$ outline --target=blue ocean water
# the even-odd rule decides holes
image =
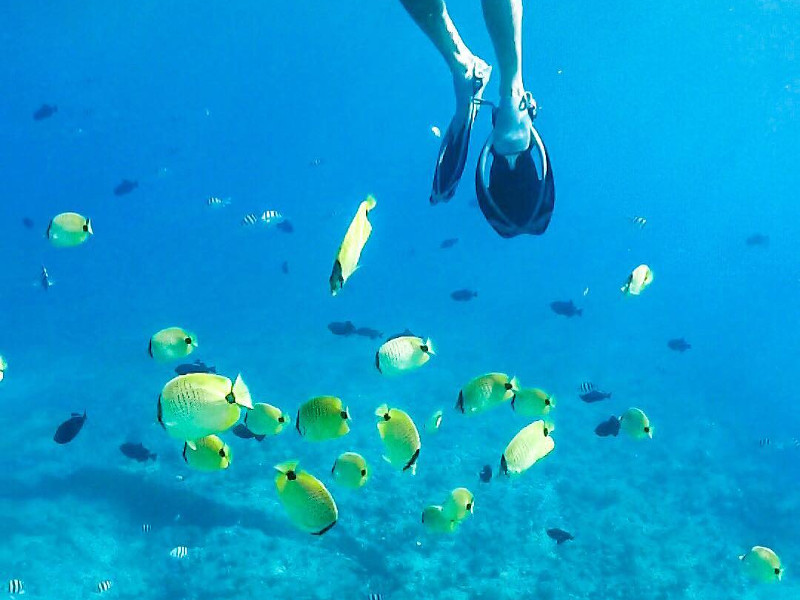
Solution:
[[[396,2],[193,3],[21,2],[0,2],[0,82],[0,166],[4,181],[1,212],[0,352],[10,364],[0,388],[3,464],[0,491],[0,581],[23,579],[30,598],[85,598],[106,578],[118,598],[363,598],[377,592],[387,599],[797,598],[800,412],[796,408],[800,271],[797,263],[800,81],[796,60],[800,5],[796,0],[598,4],[527,1],[523,33],[525,82],[541,106],[537,123],[553,159],[557,190],[555,218],[545,236],[502,240],[474,206],[473,161],[491,126],[487,110],[478,115],[469,165],[455,199],[431,209],[427,198],[439,142],[429,128],[445,128],[453,111],[452,82],[443,62]],[[230,470],[209,475],[188,470],[177,443],[156,424],[156,398],[175,365],[158,365],[145,354],[149,335],[174,324],[198,333],[198,356],[229,376],[242,372],[256,398],[293,412],[313,394],[343,397],[353,416],[352,432],[339,440],[311,445],[290,430],[261,444],[224,435],[235,453]],[[555,394],[556,450],[517,480],[480,484],[477,472],[487,463],[496,468],[505,445],[527,421],[505,407],[468,419],[452,409],[460,388],[475,375],[503,371]],[[277,500],[273,464],[292,458],[330,485],[340,509],[340,523],[320,539],[295,531]],[[416,477],[399,475],[384,463],[372,411],[383,402],[406,409],[420,424],[437,408],[446,411],[440,433],[424,438]],[[373,367],[378,341],[331,335],[327,323],[347,320],[391,334],[408,328],[434,339],[439,353],[428,366],[401,378],[385,379]],[[361,267],[336,298],[327,283],[336,249],[359,202],[370,192],[378,199]],[[453,536],[433,537],[420,525],[420,511],[462,484],[476,493],[476,512]],[[598,422],[633,405],[645,410],[657,429],[653,440],[601,439],[592,432]],[[79,249],[52,249],[43,235],[51,217],[67,210],[91,216],[95,235]],[[745,579],[736,558],[755,545],[767,545],[779,553],[787,572],[777,586]],[[331,484],[330,465],[345,450],[361,451],[373,467],[367,487],[351,493]],[[450,11],[471,50],[494,62],[478,3],[451,2]],[[296,226],[293,234],[243,228],[242,215],[280,209]],[[638,298],[623,298],[618,287],[640,262],[653,267],[655,283]],[[89,415],[82,433],[67,446],[53,444],[53,431],[71,412]],[[142,441],[159,459],[144,465],[126,459],[117,448],[124,441]],[[606,402],[585,405],[575,391],[586,380],[614,392]],[[571,320],[553,314],[548,303],[572,298],[585,312]],[[550,526],[569,530],[576,539],[558,546],[544,534]],[[43,102],[59,106],[56,115],[40,122],[30,116]],[[669,351],[666,341],[682,336],[693,346],[686,354]],[[451,290],[475,288],[478,298],[455,304]],[[211,195],[231,198],[231,205],[214,212],[204,202]],[[111,193],[123,178],[140,182],[129,196]],[[43,264],[56,284],[46,293],[36,284]],[[755,232],[770,236],[768,247],[750,247],[744,241]],[[168,551],[179,544],[190,547],[190,559],[175,562]],[[643,230],[627,221],[634,214],[648,217]],[[461,241],[448,251],[438,245],[452,236]]]

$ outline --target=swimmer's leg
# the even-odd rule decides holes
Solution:
[[[497,153],[504,155],[515,155],[528,149],[531,142],[531,123],[528,111],[520,108],[525,92],[522,76],[522,41],[521,37],[523,8],[522,0],[482,0],[482,6],[485,22],[495,50],[500,70],[500,100],[495,117],[493,148]],[[513,167],[513,157],[509,156]]]
[[[465,165],[472,126],[479,107],[479,103],[490,76],[491,68],[481,59],[472,53],[462,39],[449,15],[444,0],[400,0],[405,9],[442,55],[453,76],[456,105],[455,114],[443,138],[439,153],[430,200],[432,204],[448,200],[454,195]]]

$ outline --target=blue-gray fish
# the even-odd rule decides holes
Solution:
[[[578,395],[584,402],[588,403],[592,403],[597,402],[611,398],[611,394],[594,389],[586,393]]]
[[[546,530],[547,535],[552,539],[555,540],[557,544],[561,544],[567,541],[575,539],[573,535],[566,531],[558,528],[552,528]]]
[[[138,187],[138,182],[125,179],[123,179],[113,190],[114,195],[118,196],[122,196],[130,193]]]
[[[36,121],[40,121],[52,117],[56,113],[58,109],[56,105],[42,104],[33,114],[33,119]]]
[[[85,410],[83,415],[76,413],[72,413],[71,417],[60,425],[57,429],[53,438],[56,443],[61,444],[65,444],[71,442],[78,434],[86,421],[87,415]]]
[[[615,416],[611,416],[610,418],[598,425],[595,429],[595,433],[600,437],[617,436],[620,430],[620,419]]]
[[[467,289],[461,289],[454,291],[450,294],[452,299],[456,301],[462,301],[460,302],[468,301],[478,296],[478,292],[473,290]]]
[[[583,311],[583,310],[576,307],[572,300],[567,301],[554,301],[550,303],[551,310],[556,314],[570,318],[574,316],[581,316]]]

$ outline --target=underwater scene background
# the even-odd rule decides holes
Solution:
[[[470,161],[455,199],[432,208],[427,200],[439,141],[430,127],[445,128],[453,111],[452,81],[440,58],[396,2],[2,2],[0,6],[0,168],[4,185],[0,209],[0,352],[9,363],[1,384],[0,581],[23,579],[27,598],[94,598],[99,581],[114,581],[109,597],[168,599],[219,597],[438,599],[789,599],[800,595],[798,367],[800,87],[797,65],[800,5],[796,0],[598,4],[527,0],[523,28],[525,84],[541,105],[536,124],[548,145],[558,190],[553,221],[545,236],[500,239],[474,204],[473,163],[491,127],[488,109],[478,114]],[[234,453],[230,469],[215,473],[192,472],[156,420],[156,400],[176,364],[157,364],[145,352],[151,334],[176,324],[198,334],[197,357],[231,378],[241,371],[256,401],[273,403],[292,414],[313,395],[339,395],[352,413],[351,433],[336,440],[310,444],[290,429],[261,443],[221,434]],[[496,471],[506,443],[528,422],[506,406],[470,418],[454,411],[459,389],[475,376],[497,370],[554,394],[555,450],[517,479],[477,477],[485,463]],[[327,484],[339,504],[339,524],[322,537],[294,529],[276,497],[273,465],[293,458]],[[326,325],[349,320],[390,335],[409,329],[436,342],[437,355],[418,372],[387,379],[374,368],[379,340],[333,335]],[[386,465],[373,411],[382,402],[405,409],[420,426],[436,408],[445,411],[440,431],[424,436],[415,477]],[[335,252],[357,207],[368,193],[378,199],[360,268],[335,298],[327,285]],[[420,512],[461,485],[475,492],[475,511],[453,535],[432,535],[420,523]],[[44,235],[51,218],[68,210],[91,217],[95,235],[78,249],[52,248]],[[634,405],[646,411],[656,430],[652,440],[597,437],[596,424]],[[472,51],[494,62],[478,3],[452,0],[449,9]],[[780,584],[746,579],[738,557],[757,544],[776,550],[786,571]],[[343,490],[330,480],[331,464],[347,449],[363,453],[372,470],[363,490]],[[294,225],[293,233],[241,226],[243,215],[277,209]],[[624,297],[619,287],[640,262],[653,268],[654,282],[640,297]],[[72,413],[86,410],[86,424],[71,444],[54,444],[53,431]],[[123,442],[141,442],[159,458],[140,464],[119,452]],[[577,388],[586,381],[613,393],[609,400],[582,403]],[[553,313],[549,303],[571,300],[584,312],[571,319]],[[575,539],[558,545],[545,534],[548,527],[568,530]],[[44,103],[58,106],[52,117],[35,121],[31,115]],[[450,293],[463,288],[479,292],[469,302],[454,302]],[[139,183],[128,195],[112,193],[123,178]],[[676,353],[666,343],[684,337],[692,348]],[[39,283],[42,264],[55,284],[45,292]],[[230,205],[212,210],[208,197],[230,198]],[[190,549],[184,561],[168,555],[180,544]]]

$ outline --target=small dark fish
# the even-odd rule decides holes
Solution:
[[[245,424],[240,423],[231,429],[231,432],[236,436],[242,439],[256,439],[257,441],[261,441],[266,437],[263,435],[255,435],[249,430]]]
[[[683,353],[684,352],[692,347],[684,338],[670,339],[667,344],[671,350]]]
[[[485,465],[481,470],[479,474],[480,481],[484,483],[489,483],[492,478],[492,469],[490,465]]]
[[[379,339],[383,337],[383,333],[371,328],[367,327],[358,327],[354,332],[357,336],[367,337],[371,339]]]
[[[123,443],[119,448],[120,450],[125,456],[138,462],[146,462],[149,460],[155,461],[157,458],[157,454],[151,452],[140,443]]]
[[[294,228],[290,221],[286,219],[276,224],[276,228],[282,232],[290,234],[294,232]]]
[[[113,586],[113,582],[110,580],[103,580],[97,584],[95,589],[98,594],[102,594],[109,591]]]
[[[612,394],[600,391],[595,389],[587,393],[578,395],[582,400],[587,403],[592,403],[602,401],[611,398]]]
[[[643,229],[646,225],[648,220],[644,217],[640,216],[634,216],[629,218],[629,221],[633,224]]]
[[[574,536],[568,532],[558,528],[546,529],[547,536],[554,540],[555,540],[558,545],[570,540],[574,540]]]
[[[456,245],[459,241],[459,238],[449,238],[444,240],[443,240],[440,245],[441,250],[442,249],[446,249],[451,248]]]
[[[383,596],[381,594],[377,593],[369,593],[367,596],[367,600],[383,600]]]
[[[217,373],[215,366],[210,366],[200,360],[196,360],[192,363],[186,363],[178,365],[174,370],[177,375],[184,375],[194,373]]]
[[[618,435],[620,428],[620,420],[615,416],[611,416],[609,419],[599,424],[595,429],[595,434],[601,437],[614,436]]]
[[[42,266],[42,270],[40,276],[40,285],[44,291],[48,291],[49,289],[54,283],[50,278],[46,267]]]
[[[759,447],[763,447],[761,448],[768,447],[771,443],[771,442],[770,438],[763,438],[759,440]]]
[[[572,300],[569,301],[555,301],[550,303],[551,310],[556,314],[570,318],[574,316],[582,316],[582,309],[578,309],[574,304]]]
[[[356,332],[356,328],[351,321],[346,321],[344,322],[332,322],[328,324],[328,329],[335,335],[344,336],[348,336],[352,335]]]
[[[478,293],[476,291],[467,289],[458,289],[460,290],[453,291],[450,295],[453,300],[458,301],[463,301],[463,302],[471,300],[473,298],[478,296]]]
[[[138,182],[125,179],[123,179],[113,190],[114,195],[118,196],[122,196],[130,193],[138,187]]]
[[[746,245],[750,247],[757,247],[755,246],[765,247],[769,245],[769,236],[760,233],[756,233],[748,237],[745,241]]]
[[[314,158],[309,162],[309,166],[313,167],[317,167],[321,166],[323,162],[321,158]]]
[[[142,533],[150,533],[152,529],[151,525],[147,524],[143,524],[141,527]]]
[[[582,382],[579,387],[579,391],[586,393],[597,389],[595,384],[591,382]]]
[[[283,263],[281,265],[281,272],[284,274],[289,274],[289,270],[288,261],[283,261]]]
[[[33,113],[33,119],[36,121],[40,121],[52,117],[58,110],[56,105],[50,105],[44,104]]]
[[[23,217],[22,222],[23,226],[28,229],[34,229],[35,227],[35,223],[32,219],[28,217]]]
[[[86,420],[87,416],[86,411],[84,411],[83,415],[76,413],[72,413],[71,418],[59,425],[53,438],[56,443],[61,444],[66,444],[73,440],[81,430]]]

